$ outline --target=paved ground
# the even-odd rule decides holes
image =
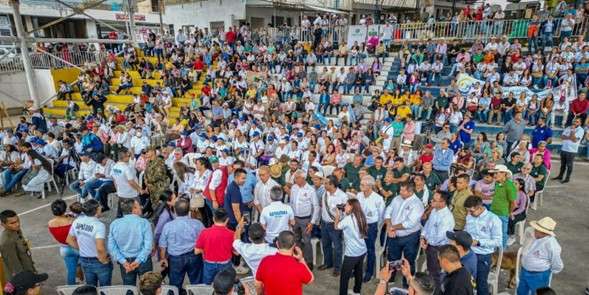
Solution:
[[[589,163],[577,163],[573,181],[566,186],[556,182],[549,182],[544,202],[544,206],[537,211],[531,211],[530,218],[537,219],[546,216],[551,216],[558,222],[557,231],[559,241],[563,248],[564,272],[553,277],[553,287],[561,294],[582,294],[589,277],[589,219],[586,214],[589,210],[589,203],[585,200],[589,191]],[[20,213],[25,236],[32,241],[34,259],[39,271],[49,273],[50,279],[43,287],[43,294],[55,294],[54,287],[65,283],[65,269],[56,244],[47,232],[46,225],[51,216],[48,204],[58,196],[52,196],[45,200],[31,199],[24,196],[19,198],[13,197],[0,198],[0,209],[11,208]],[[316,281],[312,286],[305,289],[305,294],[318,295],[337,294],[339,279],[334,278],[327,272],[315,271]],[[362,294],[373,294],[376,282],[364,285]],[[113,284],[121,283],[118,267],[113,275]],[[504,272],[501,277],[503,287],[508,277]],[[107,221],[112,219],[112,214],[102,218]],[[514,290],[507,290],[499,288],[512,294]],[[558,169],[558,163],[554,164],[554,169]]]

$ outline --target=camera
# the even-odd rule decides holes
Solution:
[[[402,261],[403,260],[394,260],[389,262],[389,270],[399,270],[401,269]]]
[[[338,204],[336,205],[337,209],[338,209],[343,212],[344,210],[345,212],[345,204]]]
[[[248,212],[244,212],[242,216],[243,216],[244,224],[249,224],[251,219],[250,217],[250,213]]]

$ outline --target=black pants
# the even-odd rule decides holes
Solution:
[[[526,215],[525,211],[521,213],[516,215],[515,215],[513,219],[510,218],[508,224],[508,235],[512,235],[515,234],[515,225],[517,222],[525,220],[526,216]]]
[[[567,152],[565,151],[561,151],[560,155],[561,159],[560,169],[559,173],[557,177],[566,179],[570,179],[571,173],[572,175],[574,159],[576,155],[576,153]],[[566,176],[565,173],[565,169],[566,171]]]
[[[340,282],[339,295],[347,295],[348,291],[348,283],[353,274],[354,280],[354,284],[353,291],[356,293],[361,293],[361,289],[363,272],[363,263],[365,254],[358,257],[344,256],[341,271]]]
[[[428,245],[428,246],[425,252],[426,253],[426,257],[427,269],[434,282],[436,289],[440,288],[442,280],[441,272],[441,268],[438,259],[438,248],[440,247],[434,246]]]

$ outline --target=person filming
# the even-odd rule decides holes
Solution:
[[[362,276],[363,273],[362,268],[364,259],[366,255],[367,249],[364,238],[367,236],[368,227],[366,219],[358,199],[349,199],[343,208],[339,207],[336,211],[334,223],[335,228],[343,231],[344,245],[344,257],[341,270],[339,294],[344,295],[348,294],[348,282],[353,275],[355,281],[353,289],[353,294],[361,294]]]

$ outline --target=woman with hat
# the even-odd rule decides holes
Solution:
[[[23,271],[13,276],[11,280],[4,285],[4,291],[6,295],[37,295],[41,294],[41,283],[48,279],[48,275],[44,273],[42,274],[36,274],[30,271]]]
[[[524,246],[521,259],[522,266],[519,278],[519,283],[516,295],[526,295],[535,294],[536,290],[543,287],[548,287],[552,274],[559,273],[563,268],[563,263],[561,257],[561,247],[555,237],[554,231],[556,223],[551,217],[545,217],[537,221],[531,221],[530,225],[534,230],[534,239],[528,246]]]

